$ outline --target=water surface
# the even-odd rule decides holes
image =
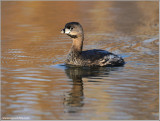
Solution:
[[[2,76],[1,80],[2,88],[2,117],[8,117],[13,118],[18,116],[33,119],[49,120],[52,119],[79,119],[94,120],[98,119],[111,120],[121,119],[136,120],[150,120],[158,119],[158,104],[159,100],[158,93],[159,84],[158,79],[158,57],[159,53],[158,48],[159,42],[158,29],[159,23],[158,2],[86,2],[36,2],[23,2],[2,2],[2,39],[1,43],[2,63]],[[86,68],[66,67],[63,64],[72,42],[70,38],[60,33],[66,22],[77,21],[83,25],[85,34],[84,50],[91,49],[103,49],[121,55],[127,63],[124,67],[119,67],[109,68],[104,67],[98,68]]]

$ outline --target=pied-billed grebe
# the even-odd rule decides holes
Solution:
[[[71,22],[66,24],[64,29],[61,30],[61,33],[64,33],[71,37],[73,41],[72,46],[68,55],[67,59],[65,61],[66,64],[78,66],[121,66],[125,64],[125,62],[121,57],[110,52],[104,50],[96,49],[84,51],[82,51],[83,43],[84,39],[84,35],[82,26],[77,22]]]

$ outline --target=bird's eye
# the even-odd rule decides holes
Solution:
[[[70,27],[70,30],[74,29],[72,28],[74,27]]]

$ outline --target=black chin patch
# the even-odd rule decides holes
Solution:
[[[74,35],[66,34],[72,38],[78,38],[77,35]]]

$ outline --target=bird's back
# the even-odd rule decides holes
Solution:
[[[70,64],[80,66],[121,66],[125,64],[124,60],[120,57],[119,56],[104,50],[96,49],[92,50],[82,51],[80,55],[76,57],[72,57],[72,59],[69,59],[68,57],[68,64]]]

